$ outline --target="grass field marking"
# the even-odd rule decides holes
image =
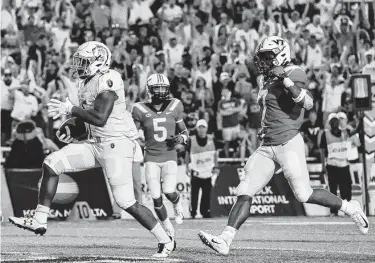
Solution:
[[[293,225],[291,226],[298,225],[335,225],[352,225],[355,223],[353,222],[332,222],[326,221],[328,222],[321,222],[315,221],[305,222],[294,221],[290,222],[266,222],[262,224],[269,225]]]
[[[374,256],[375,256],[375,251],[374,253],[364,252],[344,251],[338,251],[314,249],[310,249],[292,248],[270,248],[250,247],[246,247],[240,246],[242,247],[235,247],[232,249],[237,250],[261,250],[278,251],[303,252],[322,253],[336,254],[355,255]]]
[[[92,262],[111,262],[115,263],[120,262],[143,262],[141,261],[150,262],[186,262],[186,260],[175,258],[164,258],[142,257],[138,257],[116,256],[86,256],[70,257],[64,256],[60,257],[52,256],[43,256],[39,253],[38,256],[31,256],[23,258],[20,258],[16,260],[18,262],[26,262],[45,261],[50,262],[58,260],[62,260],[68,258],[72,258],[67,262],[71,263],[75,262],[79,263]],[[12,255],[22,255],[29,254],[31,253],[17,252],[8,252],[5,254]],[[2,259],[1,262],[16,262],[15,259]],[[79,259],[82,258],[82,260]],[[1,253],[4,254],[6,253]]]

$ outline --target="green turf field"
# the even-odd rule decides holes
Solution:
[[[197,236],[198,230],[205,230],[211,233],[218,233],[226,223],[226,219],[209,219],[185,220],[183,225],[176,226],[177,249],[169,259],[156,260],[149,257],[156,252],[156,242],[152,235],[144,229],[133,220],[126,220],[79,222],[50,222],[45,236],[41,237],[16,227],[8,223],[1,223],[1,262],[187,262],[224,263],[287,262],[326,263],[335,262],[340,263],[375,262],[375,233],[372,228],[375,224],[375,217],[370,218],[370,229],[369,234],[365,236],[360,233],[349,218],[339,217],[332,218],[292,217],[253,217],[246,222],[233,243],[232,250],[228,256],[219,256],[201,243]]]

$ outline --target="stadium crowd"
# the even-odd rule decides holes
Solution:
[[[113,60],[112,67],[122,73],[129,111],[135,102],[147,100],[146,80],[149,75],[156,72],[165,74],[170,79],[172,96],[178,98],[184,103],[185,123],[193,134],[198,119],[205,119],[209,125],[209,132],[215,134],[216,142],[222,150],[221,157],[245,157],[252,153],[258,144],[257,134],[261,126],[261,113],[257,101],[259,76],[253,60],[254,50],[258,43],[267,36],[276,35],[287,40],[291,48],[292,62],[307,71],[310,82],[308,88],[315,98],[314,110],[306,114],[306,122],[302,128],[306,143],[307,155],[319,157],[318,136],[331,112],[340,112],[344,124],[355,131],[359,121],[351,108],[350,75],[355,73],[370,74],[372,82],[375,83],[375,1],[309,0],[91,0],[3,0],[1,15],[1,144],[8,145],[23,134],[36,133],[43,155],[64,145],[55,138],[55,131],[64,119],[53,120],[47,116],[47,103],[52,98],[63,100],[67,97],[67,87],[75,84],[69,72],[72,56],[79,45],[87,41],[95,40],[105,43],[112,52]],[[27,122],[24,126],[17,124]]]

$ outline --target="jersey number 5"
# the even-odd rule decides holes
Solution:
[[[161,124],[166,122],[166,118],[155,118],[154,120],[153,118],[153,122],[154,134],[154,139],[158,142],[162,142],[166,140],[167,138],[167,129],[164,127],[159,124]]]

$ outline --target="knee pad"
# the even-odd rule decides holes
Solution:
[[[154,208],[161,208],[163,205],[162,197],[160,197],[156,199],[153,199]]]
[[[133,191],[128,191],[127,187],[124,185],[120,186],[112,186],[112,188],[113,196],[116,202],[119,207],[125,210],[134,205],[136,202]]]
[[[179,198],[179,194],[177,192],[173,192],[171,193],[164,193],[168,200],[172,201],[171,202],[175,201]]]

